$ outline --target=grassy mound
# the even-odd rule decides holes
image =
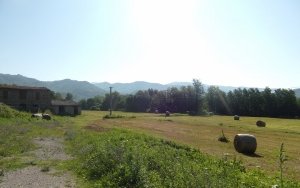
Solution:
[[[27,113],[16,111],[18,110],[15,110],[8,106],[4,104],[1,104],[0,102],[0,117],[5,118],[23,118],[29,115],[25,114]]]
[[[278,184],[279,180],[268,177],[259,171],[255,171],[245,172],[245,169],[239,161],[220,160],[203,154],[197,150],[171,142],[139,134],[121,130],[114,130],[103,132],[99,134],[87,132],[77,136],[72,141],[71,149],[76,158],[70,166],[76,170],[77,174],[89,185],[86,187],[270,187],[271,185]],[[286,182],[287,187],[297,187],[299,184],[292,182]]]

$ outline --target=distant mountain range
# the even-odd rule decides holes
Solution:
[[[142,81],[138,81],[130,83],[110,83],[106,82],[96,83],[90,83],[86,81],[79,81],[67,79],[56,81],[40,81],[36,79],[30,78],[21,75],[17,75],[1,74],[0,72],[0,84],[12,84],[24,86],[46,87],[53,91],[63,93],[63,94],[68,93],[72,93],[75,100],[85,99],[93,97],[97,95],[103,96],[109,92],[109,87],[113,87],[113,91],[117,91],[122,94],[133,94],[139,90],[146,90],[150,88],[158,90],[165,90],[171,87],[178,87],[192,85],[192,82],[174,82],[169,84],[151,83]],[[235,89],[239,87],[223,86],[217,86],[222,90],[226,92]],[[296,96],[300,98],[300,88],[295,90]],[[210,85],[204,85],[204,88],[207,89]]]
[[[177,87],[190,85],[193,83],[185,82],[179,82],[167,84],[151,83],[143,81],[135,81],[137,82],[127,83],[110,83],[106,82],[96,83],[93,84],[100,88],[105,90],[109,90],[109,87],[113,87],[113,91],[117,91],[122,94],[132,94],[140,90],[154,89],[157,90],[165,90],[171,87]]]
[[[58,81],[41,81],[31,78],[25,77],[21,75],[0,74],[0,84],[7,84],[11,85],[13,84],[23,86],[44,87],[46,87],[53,91],[58,92],[64,94],[69,93],[73,94],[75,100],[79,100],[85,98],[89,98],[93,97],[97,95],[104,95],[106,91],[95,86],[95,85],[85,81],[79,81],[67,79]]]
[[[173,82],[168,84],[152,83],[147,82],[143,81],[135,81],[137,82],[127,83],[107,83],[109,82],[94,83],[96,86],[104,90],[109,90],[109,87],[113,87],[113,90],[117,91],[122,94],[131,94],[136,92],[139,90],[146,90],[152,88],[150,89],[161,90],[165,90],[171,87],[178,87],[187,86],[191,85],[192,87],[192,82]],[[238,87],[224,86],[219,86],[220,89],[226,92],[236,89]],[[204,85],[204,89],[206,89],[210,86],[208,85]]]

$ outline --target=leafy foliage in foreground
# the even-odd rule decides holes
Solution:
[[[89,184],[88,187],[252,187],[269,187],[280,182],[276,179],[267,177],[260,171],[251,171],[246,173],[244,168],[239,161],[222,160],[216,159],[203,154],[197,150],[168,141],[158,139],[140,134],[119,130],[112,130],[107,132],[97,133],[85,132],[73,139],[71,149],[76,157],[71,166],[76,167],[76,172]],[[284,182],[290,187],[297,187],[299,184],[292,182]]]

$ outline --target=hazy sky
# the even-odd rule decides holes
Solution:
[[[199,78],[204,84],[258,87],[283,87],[287,88],[300,87],[300,0],[294,0],[194,0],[80,0],[0,0],[0,73],[11,74],[20,74],[42,80],[57,80],[66,78],[96,82],[108,81],[113,82],[129,82],[141,80],[153,82],[166,83],[176,81],[190,81],[194,78]]]

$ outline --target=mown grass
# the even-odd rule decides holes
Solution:
[[[126,117],[134,115],[135,119],[126,118],[110,120],[102,120],[94,121],[93,124],[106,128],[123,128],[140,133],[144,133],[155,137],[162,138],[191,146],[200,150],[205,153],[222,158],[226,153],[230,159],[236,158],[242,161],[247,169],[260,169],[266,171],[267,174],[279,177],[279,153],[281,142],[285,144],[286,153],[288,157],[288,161],[286,161],[284,169],[284,177],[300,180],[300,152],[299,148],[300,136],[300,121],[295,119],[260,118],[254,117],[241,117],[240,121],[236,121],[230,116],[219,116],[199,117],[183,115],[172,115],[166,118],[156,114],[146,114],[142,113],[138,114],[128,113],[114,112]],[[234,136],[239,133],[245,133],[252,134],[256,137],[258,145],[256,151],[256,155],[250,156],[241,154],[235,151],[233,144]],[[218,138],[222,129],[230,142],[226,143],[219,142]],[[260,119],[267,123],[266,127],[256,127],[256,121]]]

